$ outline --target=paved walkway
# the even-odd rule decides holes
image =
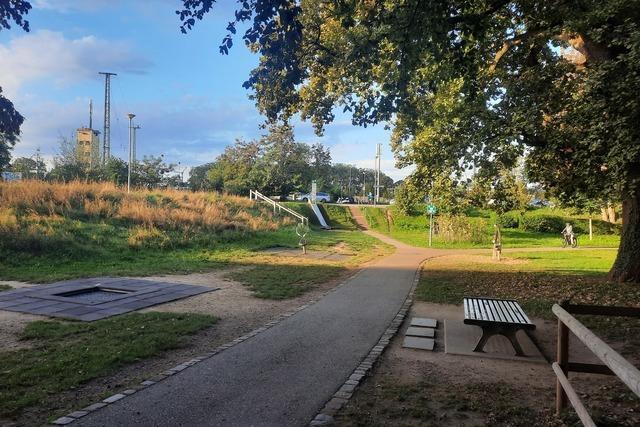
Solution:
[[[347,282],[315,304],[297,313],[262,333],[135,394],[86,416],[72,425],[79,426],[301,426],[307,425],[324,404],[342,384],[379,339],[401,306],[411,288],[417,268],[425,258],[440,255],[442,251],[414,248],[373,232],[367,232],[397,247],[396,252],[365,268]],[[359,223],[364,223],[363,217],[357,217]]]

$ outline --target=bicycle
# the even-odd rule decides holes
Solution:
[[[562,241],[562,247],[565,248],[570,245],[572,248],[576,248],[578,245],[578,240],[576,235],[575,234],[571,234],[567,235],[568,234],[563,234]]]

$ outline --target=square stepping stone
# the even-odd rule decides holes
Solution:
[[[404,338],[403,347],[408,348],[412,348],[424,350],[433,351],[435,343],[434,339],[408,336]]]
[[[414,326],[430,328],[436,328],[437,326],[437,320],[435,319],[414,317],[411,321],[410,326]]]
[[[407,330],[405,334],[407,336],[411,336],[429,338],[434,338],[435,334],[435,330],[431,328],[419,327],[410,326]]]

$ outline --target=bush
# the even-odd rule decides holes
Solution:
[[[407,215],[417,214],[417,204],[420,202],[421,198],[418,192],[414,187],[409,184],[405,182],[397,186],[394,193],[395,201],[396,208],[401,212]]]
[[[502,228],[519,228],[522,220],[522,214],[518,211],[509,211],[497,216],[496,221],[498,225]]]
[[[477,219],[473,221],[462,215],[444,215],[437,218],[437,224],[439,228],[439,234],[444,242],[448,243],[469,242],[477,244],[483,244],[489,242],[489,235],[487,232],[487,222],[483,219]]]
[[[523,230],[528,231],[547,233],[560,233],[564,228],[567,221],[563,217],[554,215],[529,215],[525,214],[520,222],[520,226]]]
[[[593,233],[601,235],[620,235],[621,231],[621,224],[615,224],[600,220],[596,219],[593,219],[592,222]],[[573,224],[575,232],[581,234],[589,234],[589,220],[582,219],[573,222],[570,220],[567,221]]]

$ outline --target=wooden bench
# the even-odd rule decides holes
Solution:
[[[473,351],[478,352],[483,352],[484,347],[490,337],[497,335],[503,335],[510,341],[518,357],[525,355],[517,339],[516,334],[518,330],[534,330],[536,325],[531,322],[517,302],[513,300],[509,300],[486,298],[466,297],[463,299],[464,305],[464,323],[482,327],[482,335]]]

